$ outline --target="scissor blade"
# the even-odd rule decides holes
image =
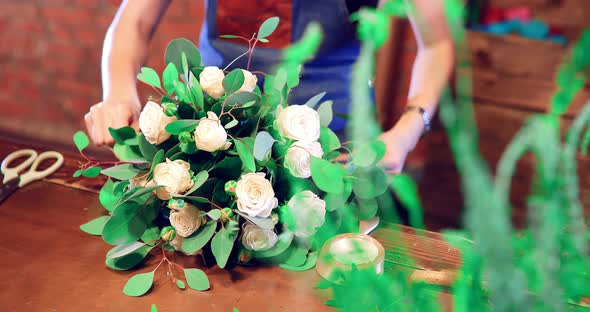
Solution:
[[[1,186],[0,187],[0,204],[5,200],[13,193],[18,189],[19,180],[20,179],[16,178],[9,181],[5,184]]]

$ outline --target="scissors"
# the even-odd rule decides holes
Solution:
[[[64,161],[63,155],[55,151],[49,151],[39,154],[35,151],[31,149],[23,149],[11,153],[3,160],[0,166],[0,170],[4,176],[3,184],[0,188],[0,204],[19,188],[24,186],[34,181],[42,179],[56,172],[62,165]],[[38,166],[44,161],[49,159],[54,159],[55,161],[51,166],[41,171],[37,170]],[[12,161],[25,156],[29,157],[22,163],[15,167],[9,167],[9,165]],[[29,167],[30,166],[29,170],[24,173],[19,175],[20,172]]]

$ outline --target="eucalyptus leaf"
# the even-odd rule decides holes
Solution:
[[[252,217],[238,210],[235,212],[247,220],[251,222],[261,228],[268,230],[273,230],[275,226],[274,222],[269,218]]]
[[[154,159],[154,157],[158,151],[158,148],[150,143],[149,143],[143,134],[138,135],[138,145],[141,153],[144,158],[149,161]]]
[[[339,139],[335,133],[330,129],[326,127],[321,127],[320,130],[320,136],[319,141],[325,154],[331,153],[330,152],[341,148],[341,143]]]
[[[140,149],[139,151],[139,146],[131,146],[123,144],[116,143],[113,147],[113,152],[117,157],[119,159],[122,161],[141,161],[145,160],[142,155]]]
[[[209,175],[208,171],[204,170],[203,170],[196,175],[194,179],[194,184],[192,188],[187,191],[184,195],[189,195],[196,191],[199,188],[206,182],[209,177]]]
[[[191,235],[185,238],[182,242],[182,250],[187,253],[192,253],[196,252],[204,247],[208,243],[215,233],[217,226],[217,222],[209,221],[195,232]]]
[[[73,140],[77,148],[80,152],[84,150],[89,144],[89,139],[87,135],[82,131],[79,131],[75,133],[73,137]]]
[[[225,91],[228,95],[234,93],[240,89],[244,83],[245,78],[243,73],[241,69],[234,69],[226,76],[224,78],[222,82]]]
[[[106,257],[105,263],[108,267],[112,269],[121,271],[128,270],[134,267],[144,260],[149,253],[155,246],[150,246],[144,245],[144,246],[133,252],[125,256],[115,259]]]
[[[182,53],[185,53],[187,60],[189,68],[193,69],[192,68],[201,66],[201,56],[198,49],[192,42],[188,40],[183,38],[179,38],[171,41],[168,45],[165,52],[165,63],[167,64],[171,63],[175,64],[177,68],[183,71],[182,62]]]
[[[254,101],[254,103],[249,105],[253,105],[259,101],[260,97],[256,94],[252,92],[251,92],[241,91],[243,92],[239,92],[232,94],[226,98],[225,103],[226,101],[226,105],[233,106],[234,106],[238,105],[242,107],[247,104],[253,101]]]
[[[256,167],[255,163],[254,158],[251,151],[249,149],[242,141],[238,139],[234,139],[234,143],[239,157],[241,160],[243,164],[244,168],[251,172],[255,172],[256,171]]]
[[[181,64],[182,62],[181,70],[182,76],[186,84],[187,83],[189,82],[189,74],[190,72],[188,63],[186,55],[186,53],[182,52],[181,55]]]
[[[134,252],[145,245],[145,243],[141,242],[132,242],[134,243],[124,244],[116,246],[109,251],[106,256],[107,258],[111,258],[113,259],[122,257]]]
[[[323,191],[330,193],[343,193],[344,185],[343,176],[347,173],[341,165],[332,163],[326,160],[320,159],[321,158],[312,157],[310,163],[312,178],[317,187]]]
[[[254,103],[255,105],[257,101],[255,100],[251,100],[253,101],[250,101],[242,105],[241,108],[248,108],[254,105]]]
[[[225,124],[224,128],[226,129],[230,129],[238,125],[239,121],[236,119],[232,119],[229,123]]]
[[[287,82],[287,72],[285,69],[281,67],[273,78],[273,85],[272,83],[273,89],[274,89],[280,92],[282,92],[284,87]]]
[[[120,180],[128,180],[136,176],[141,170],[137,168],[130,164],[121,164],[108,168],[104,169],[100,172],[104,175]]]
[[[305,262],[302,266],[293,266],[286,264],[279,264],[279,267],[283,268],[288,270],[297,272],[306,271],[313,268],[317,262],[319,253],[317,252],[313,252],[309,253]]]
[[[82,174],[84,171],[80,169],[78,170],[76,170],[72,176],[72,177],[76,178],[82,176]]]
[[[195,107],[201,110],[205,109],[204,108],[203,92],[199,82],[192,72],[192,70],[189,74],[189,83],[188,83],[191,95],[193,99],[193,103]]]
[[[145,273],[137,274],[130,278],[124,287],[123,291],[124,295],[136,297],[144,295],[151,287],[153,283],[154,273],[153,271]]]
[[[83,171],[82,174],[84,177],[93,178],[99,176],[102,170],[102,168],[98,167],[92,167]]]
[[[192,105],[192,101],[191,94],[188,87],[183,83],[179,81],[175,86],[175,90],[178,96],[179,100],[180,100],[186,103],[191,103]]]
[[[124,145],[134,145],[132,144],[128,144],[127,140],[130,139],[136,138],[138,134],[136,133],[135,129],[132,128],[128,126],[124,126],[126,127],[116,128],[118,129],[112,128],[108,128],[109,132],[111,136],[115,141],[116,143]]]
[[[184,282],[178,279],[177,278],[176,283],[177,287],[180,289],[185,289],[186,287]]]
[[[258,36],[257,34],[258,39],[266,38],[267,37],[271,35],[276,29],[278,25],[280,20],[279,17],[274,16],[268,19],[263,22],[258,31]]]
[[[155,226],[148,227],[141,236],[140,240],[146,243],[152,242],[160,238],[160,229],[159,227],[154,225]]]
[[[309,99],[305,104],[307,106],[313,108],[319,103],[321,99],[325,96],[326,92],[322,92],[318,94]]]
[[[184,273],[189,287],[194,290],[203,291],[210,289],[210,283],[206,275],[202,270],[194,268],[189,269],[184,269]]]
[[[309,253],[309,248],[306,248],[298,244],[292,244],[290,248],[290,251],[288,255],[283,264],[296,267],[301,266],[306,262],[308,251]]]
[[[423,211],[417,186],[415,181],[410,176],[402,174],[392,176],[391,184],[391,188],[404,206],[409,212],[411,226],[417,228],[424,228],[422,217],[422,213]]]
[[[164,185],[155,185],[157,186],[147,187],[140,187],[140,189],[135,192],[128,197],[123,200],[122,203],[126,202],[135,198],[141,197],[141,196],[152,193],[155,190],[164,187]]]
[[[270,42],[269,41],[268,39],[262,38],[257,39],[261,42],[266,43]]]
[[[260,259],[273,257],[278,255],[284,252],[290,245],[293,240],[294,236],[293,232],[287,231],[282,232],[284,233],[279,234],[277,243],[271,248],[267,250],[254,252],[253,256]]]
[[[148,85],[161,89],[162,88],[159,76],[158,75],[152,68],[146,67],[142,67],[140,72],[137,76],[138,80],[143,82]]]
[[[223,38],[230,39],[239,38],[239,36],[233,35],[221,35],[218,37]]]
[[[115,184],[109,177],[101,189],[99,193],[99,200],[101,204],[106,210],[111,211],[115,208],[115,206],[119,199],[122,193],[115,194]]]
[[[169,133],[173,135],[178,135],[181,133],[186,131],[189,132],[193,131],[197,126],[199,122],[199,120],[187,119],[182,119],[184,120],[180,120],[174,121],[168,124],[165,128],[165,130]]]
[[[179,74],[177,68],[174,63],[170,62],[166,67],[163,73],[163,78],[162,76],[164,87],[168,94],[170,95],[175,91],[176,87],[176,86],[179,82],[178,77]]]
[[[206,213],[211,219],[217,221],[220,217],[221,219],[221,210],[219,209],[213,209]]]
[[[268,155],[272,148],[272,147],[276,140],[266,131],[260,131],[256,136],[254,146],[254,158],[259,161],[263,161]]]
[[[139,239],[146,229],[148,224],[150,224],[156,218],[159,206],[152,203],[139,203],[135,201],[129,201],[122,204],[118,205],[105,225],[103,231],[103,238],[105,242],[114,245],[118,245],[130,243]]]
[[[98,236],[102,235],[103,228],[105,224],[108,220],[110,216],[103,216],[96,218],[80,226],[80,229],[85,232],[89,234]]]
[[[216,260],[217,264],[220,268],[225,268],[230,255],[233,248],[234,242],[237,236],[236,234],[225,228],[223,228],[218,232],[216,233],[211,242],[211,249],[214,256]]]
[[[329,100],[322,103],[321,103],[317,110],[318,113],[320,118],[320,122],[321,126],[328,127],[328,125],[332,122],[333,118],[333,111],[332,107],[333,105],[333,101]]]
[[[388,177],[386,173],[382,169],[375,167],[371,167],[367,169],[363,169],[359,168],[355,174],[357,178],[353,180],[353,189],[354,193],[358,198],[365,199],[370,199],[378,196],[386,192],[388,188],[390,182]]]
[[[163,149],[160,149],[155,155],[152,162],[149,173],[148,174],[148,178],[152,178],[151,177],[156,166],[160,163],[164,162],[165,158],[166,158],[165,153]]]

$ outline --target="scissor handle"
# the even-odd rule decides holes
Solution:
[[[0,166],[0,170],[4,176],[3,182],[4,184],[9,181],[18,177],[19,172],[30,166],[34,161],[38,155],[37,152],[31,149],[24,149],[22,150],[18,150],[11,153],[3,160]],[[12,161],[25,156],[29,157],[22,163],[15,167],[9,167],[9,165]]]
[[[33,162],[30,169],[26,172],[20,176],[19,188],[33,181],[42,179],[52,174],[58,170],[62,165],[64,161],[63,155],[57,152],[53,151],[48,151],[40,154]],[[41,171],[38,171],[37,168],[43,161],[49,159],[55,159],[55,163],[54,163],[49,167]]]

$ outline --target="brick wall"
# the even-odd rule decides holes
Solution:
[[[116,0],[0,0],[0,136],[13,132],[22,135],[62,143],[70,142],[72,134],[79,129],[83,129],[83,117],[89,106],[101,100],[100,61],[103,38],[121,1]],[[175,0],[169,7],[153,40],[147,65],[159,71],[164,68],[163,59],[165,47],[171,39],[183,37],[197,43],[200,26],[203,16],[203,0]],[[147,98],[151,90],[141,88],[142,98]]]

